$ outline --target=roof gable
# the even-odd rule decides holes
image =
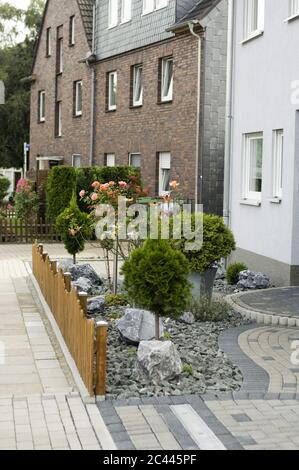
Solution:
[[[193,19],[201,19],[207,15],[221,0],[177,0],[176,23],[181,23],[186,22]]]

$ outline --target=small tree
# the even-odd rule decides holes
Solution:
[[[15,199],[15,205],[16,217],[21,220],[30,221],[35,220],[38,214],[39,200],[37,193],[33,190],[33,186],[31,182],[27,180],[22,178],[18,182],[16,190]]]
[[[124,264],[121,271],[124,275],[124,286],[130,297],[138,305],[143,308],[150,310],[155,314],[155,336],[158,341],[160,336],[159,320],[160,316],[167,316],[177,318],[184,310],[191,296],[191,288],[188,280],[189,268],[187,259],[182,253],[172,248],[168,242],[164,240],[147,240],[142,248],[138,248],[131,253],[130,257]]]
[[[56,227],[68,253],[72,255],[74,263],[76,263],[76,255],[80,252],[84,250],[86,239],[91,236],[92,232],[91,218],[88,214],[81,212],[77,204],[75,193],[71,200],[69,207],[62,212],[56,219]]]
[[[2,203],[4,198],[7,196],[8,192],[7,192],[10,186],[10,181],[6,178],[0,175],[0,204]]]

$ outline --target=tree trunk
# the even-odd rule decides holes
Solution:
[[[159,314],[155,314],[155,338],[158,342],[160,339],[160,327]]]
[[[76,264],[76,254],[74,254],[73,257],[73,264]]]

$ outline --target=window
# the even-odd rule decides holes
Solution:
[[[72,157],[72,166],[75,168],[80,168],[81,166],[81,155],[77,154],[73,154]]]
[[[133,0],[121,0],[121,22],[124,23],[125,23],[131,20],[132,10],[132,6],[131,1]]]
[[[55,119],[55,136],[57,137],[61,137],[62,135],[62,104],[59,100],[59,102],[56,102]]]
[[[255,134],[249,134],[245,135],[244,140],[244,156],[243,179],[243,198],[251,200],[261,201],[262,185],[262,175],[263,153],[263,133],[257,133]]]
[[[51,35],[52,35],[50,26],[46,31],[46,57],[50,57],[52,52]]]
[[[162,152],[163,153],[159,153],[159,196],[163,196],[169,194],[170,190],[170,177],[171,161],[171,157],[170,153]]]
[[[82,116],[83,100],[83,94],[82,96],[83,88],[83,83],[81,79],[80,81],[78,81],[74,82],[74,116]]]
[[[141,154],[139,153],[131,153],[129,156],[129,164],[131,167],[140,168],[141,166]]]
[[[282,199],[282,187],[283,167],[283,163],[284,141],[284,135],[283,130],[275,130],[273,133],[273,197],[278,199]]]
[[[63,38],[59,38],[57,44],[57,73],[59,74],[63,72]]]
[[[108,13],[108,28],[112,28],[118,25],[118,0],[109,0]]]
[[[108,73],[108,110],[111,111],[116,110],[117,106],[117,100],[116,102],[117,96],[117,72],[116,71]]]
[[[108,167],[115,167],[115,154],[111,153],[109,153],[105,155],[105,165]]]
[[[154,11],[157,10],[161,9],[167,6],[168,4],[168,0],[143,0],[143,15],[145,15]]]
[[[69,45],[72,46],[75,44],[75,16],[71,16],[70,18],[69,25]]]
[[[245,5],[245,18],[244,22],[245,36],[246,39],[256,35],[258,33],[263,31],[264,27],[264,18],[265,4],[265,0],[246,0]]]
[[[299,15],[299,0],[290,0],[290,16],[294,16]]]
[[[162,59],[161,76],[160,83],[161,81],[161,101],[164,102],[172,101],[173,97],[173,57],[169,58]]]
[[[143,86],[142,75],[143,69],[142,65],[135,65],[137,66],[133,66],[133,72],[132,77],[133,81],[132,92],[132,105],[135,106],[141,106],[143,103]]]
[[[38,110],[38,118],[39,122],[45,122],[45,91],[40,91],[39,93]]]

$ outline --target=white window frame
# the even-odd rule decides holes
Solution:
[[[70,32],[70,46],[74,46],[75,44],[75,15],[74,15],[70,17],[70,23],[69,21],[71,31]]]
[[[83,110],[83,81],[81,80],[75,82],[75,116],[82,116]],[[79,86],[81,86],[81,109],[79,109]]]
[[[43,90],[39,92],[39,122],[45,122],[45,106],[46,92]]]
[[[72,167],[75,168],[81,168],[81,154],[73,154],[72,157]],[[76,159],[79,159],[80,161],[79,166],[76,164]]]
[[[165,8],[168,6],[168,1],[170,0],[143,0],[143,4],[142,15],[146,15],[158,10]]]
[[[272,180],[272,187],[273,193],[272,195],[274,199],[282,199],[283,189],[282,183],[283,173],[283,168],[284,146],[284,133],[283,129],[278,129],[273,131],[273,157]]]
[[[299,15],[299,0],[289,0],[290,17],[295,17]]]
[[[141,166],[141,153],[137,152],[134,152],[129,154],[129,166],[133,167],[134,168],[140,168]],[[140,161],[140,164],[136,166],[137,165],[133,165],[133,158],[135,157],[139,157]]]
[[[251,191],[250,188],[251,161],[251,142],[254,140],[262,140],[263,146],[264,151],[264,136],[263,132],[256,132],[258,133],[244,134],[243,139],[243,200],[255,201],[260,203],[262,198],[263,182],[263,153],[262,156],[262,170],[261,168],[262,176],[261,174],[262,185],[261,192],[257,191]]]
[[[163,170],[167,170],[171,171],[171,153],[169,152],[160,152],[159,155],[159,196],[164,196],[170,194],[170,190],[162,189],[164,185],[163,182]],[[170,182],[170,177],[169,180]]]
[[[59,64],[58,73],[63,73],[63,38],[59,38]]]
[[[252,38],[263,33],[264,29],[265,13],[265,0],[245,0],[244,7],[244,32],[245,40]]]
[[[52,28],[50,27],[48,27],[46,31],[46,56],[49,57],[52,55]]]
[[[142,64],[138,64],[133,67],[133,90],[132,103],[134,107],[141,106],[142,106],[143,102],[143,66]],[[140,70],[141,68],[141,75],[139,75],[141,78],[141,90],[139,100],[134,98],[136,97],[136,83],[137,71]]]
[[[123,24],[128,22],[131,21],[132,17],[132,0],[121,0],[121,23]]]
[[[62,103],[60,100],[57,104],[57,137],[62,137]]]
[[[107,153],[106,156],[106,161],[105,163],[107,167],[115,167],[116,165],[116,157],[115,153]]]
[[[109,111],[113,111],[117,109],[117,72],[115,71],[108,73],[108,109]],[[114,83],[115,89],[115,102],[113,105],[112,100],[112,89]],[[113,78],[113,82],[112,80]]]
[[[118,4],[118,0],[109,0],[108,7],[108,30],[117,26],[119,21],[119,17],[118,8],[119,8]]]
[[[173,100],[173,57],[167,57],[162,59],[161,70],[161,102],[168,102]],[[167,95],[164,92],[165,88],[166,74],[166,69],[168,62],[172,62],[172,75],[171,82]]]

